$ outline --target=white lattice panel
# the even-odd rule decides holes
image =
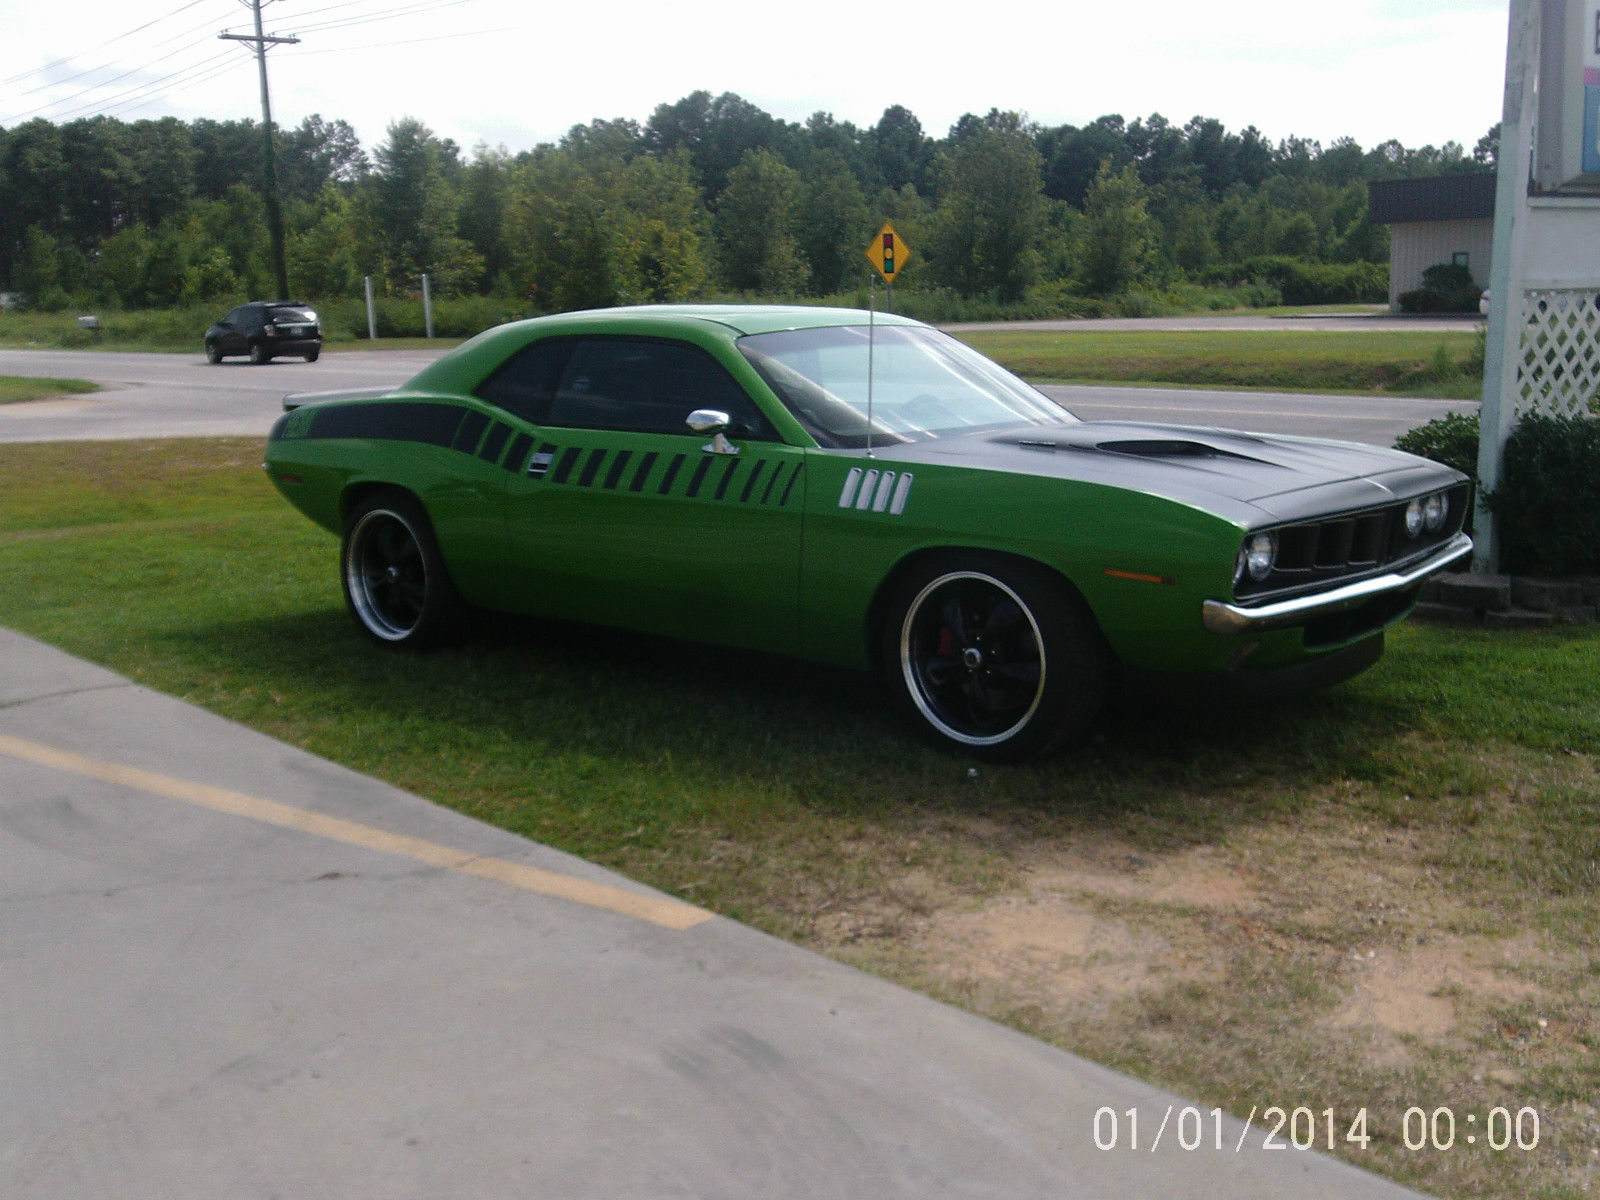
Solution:
[[[1525,317],[1517,375],[1517,411],[1539,410],[1564,415],[1600,415],[1600,323],[1600,293],[1593,289],[1543,289],[1527,291],[1524,310]]]

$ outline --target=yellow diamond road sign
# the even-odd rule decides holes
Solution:
[[[888,283],[892,284],[898,271],[903,270],[911,255],[910,249],[887,222],[866,249],[866,255],[875,267]]]

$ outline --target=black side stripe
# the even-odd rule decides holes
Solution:
[[[642,491],[647,478],[659,456],[657,452],[652,451],[645,454],[629,486],[631,491],[636,493]]]
[[[687,490],[686,497],[692,499],[696,497],[703,482],[711,463],[711,457],[702,457],[698,463]]]
[[[461,420],[450,448],[469,454],[475,450],[482,435],[489,422],[489,418],[484,414],[476,412],[468,412]]]
[[[670,463],[664,475],[658,488],[658,494],[665,495],[669,493],[675,478],[685,459],[685,454],[676,454]]]
[[[514,473],[520,473],[526,461],[529,450],[532,444],[532,438],[526,434],[518,434],[512,441],[503,463],[505,469]]]
[[[724,498],[730,483],[740,464],[739,458],[732,458],[717,485],[713,498],[720,501]]]
[[[618,453],[606,475],[603,486],[607,490],[613,490],[617,487],[624,470],[632,455],[632,450],[623,450]]]
[[[587,487],[591,485],[607,452],[604,448],[596,448],[590,452],[578,480],[578,486]]]
[[[569,447],[563,453],[552,475],[552,481],[557,484],[564,483],[570,474],[572,469],[575,464],[580,452],[578,447]]]
[[[495,421],[478,452],[479,457],[492,464],[498,464],[501,453],[511,433],[511,426]]]
[[[767,460],[756,460],[753,468],[745,484],[740,496],[740,502],[745,503],[749,501],[754,487],[767,464]]]
[[[611,450],[607,448],[557,447],[547,442],[539,444],[529,465],[530,478],[544,478],[557,485],[571,481],[580,487],[598,487],[607,491],[626,490],[635,494],[645,492],[663,455],[658,451]],[[794,494],[805,464],[797,460],[791,467],[780,459],[731,458],[716,472],[712,467],[721,456],[704,454],[698,457],[684,489],[676,493],[686,499],[697,499],[711,481],[710,499],[786,507]],[[510,442],[503,466],[508,472],[521,473],[534,441],[525,433],[512,438],[510,428],[496,424],[485,440],[479,456],[495,462],[496,444]],[[670,496],[690,456],[681,453],[671,456],[654,487],[657,495]]]
[[[767,504],[776,484],[783,473],[783,468],[780,463],[773,471],[763,492],[760,503],[763,505]]]

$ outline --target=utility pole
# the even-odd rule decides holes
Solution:
[[[267,46],[274,44],[297,44],[300,39],[295,36],[269,36],[264,34],[261,11],[262,0],[248,0],[254,16],[254,35],[221,33],[220,39],[252,43],[258,60],[264,131],[264,196],[268,225],[271,266],[277,291],[276,299],[289,300],[284,227],[278,193],[275,163],[275,137],[270,105],[266,58]]]

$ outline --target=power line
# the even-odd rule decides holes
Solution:
[[[107,115],[115,109],[137,106],[174,90],[173,85],[191,86],[222,75],[243,64],[234,54],[225,50],[190,66],[125,91],[58,114],[54,120],[62,120],[82,114]]]
[[[143,105],[161,94],[185,90],[227,72],[230,64],[216,65],[225,56],[212,55],[110,95],[101,95],[112,85],[173,60],[210,40],[200,37],[105,79],[78,88],[71,95],[36,106],[6,119],[8,124],[46,114],[49,120],[67,120],[83,115],[102,115]],[[394,8],[371,8],[373,0],[344,0],[312,9],[302,17],[324,17],[349,8],[359,10],[299,27],[302,32],[341,29],[423,15],[467,4],[475,0],[420,0]],[[116,44],[211,0],[191,0],[170,12],[77,55],[67,56],[43,67],[17,74],[8,83],[85,57],[97,50]],[[307,53],[335,53],[445,41],[504,32],[506,27],[467,33],[441,34],[352,47],[332,47]],[[85,68],[61,80],[45,81],[20,94],[31,95],[115,67],[110,65]],[[215,24],[209,20],[154,44],[150,49],[158,49]],[[251,36],[222,34],[231,40],[254,41]],[[240,0],[249,9],[252,0]]]
[[[303,32],[324,31],[386,21],[424,13],[431,13],[473,2],[476,0],[447,0],[443,3],[438,3],[433,0],[423,0],[421,2],[366,15],[356,14],[319,23],[299,24],[293,27]]]
[[[82,98],[94,92],[102,91],[128,77],[140,74],[157,65],[205,43],[197,40],[177,50],[144,64],[127,69],[116,75],[87,86],[75,95],[65,99],[52,101],[20,114],[16,119],[24,119]],[[137,86],[142,87],[153,86],[163,81],[159,79]],[[95,104],[91,103],[82,107],[91,109]],[[103,70],[108,68],[101,67],[90,70]],[[216,56],[206,62],[215,61]],[[67,113],[56,116],[72,115]]]
[[[483,30],[449,34],[442,34],[382,43],[363,43],[359,45],[336,47],[302,51],[301,57],[326,54],[347,53],[358,51],[362,52],[374,49],[404,46],[485,36],[513,31],[514,27],[505,26]]]
[[[0,81],[0,86],[8,86],[34,75],[69,63],[124,40],[203,3],[209,3],[211,0],[192,0],[161,17],[156,18],[84,51],[55,60],[42,66],[29,69]]]

